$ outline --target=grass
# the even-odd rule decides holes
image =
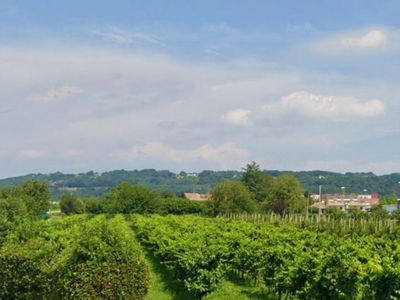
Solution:
[[[151,272],[150,288],[147,300],[196,300],[193,296],[189,294],[181,284],[173,279],[171,272],[167,270],[166,266],[160,263],[158,259],[153,256],[150,252],[145,249],[143,250]]]

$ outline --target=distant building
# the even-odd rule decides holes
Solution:
[[[316,194],[311,194],[311,198],[315,203],[311,206],[317,208],[324,212],[327,208],[336,207],[344,211],[346,211],[352,208],[357,208],[364,211],[368,211],[375,205],[379,204],[379,194],[353,194],[355,193],[347,194],[336,193],[334,194],[322,194],[319,200],[320,196]]]
[[[175,176],[178,178],[194,178],[198,177],[198,173],[188,173],[181,171],[183,172],[181,172]]]
[[[187,173],[187,175],[185,176],[190,177],[198,177],[198,174],[196,173]]]
[[[60,189],[65,190],[69,192],[75,192],[80,188],[76,187],[64,187]]]
[[[184,193],[185,198],[190,199],[188,200],[199,201],[205,201],[210,199],[212,195],[211,194],[207,194],[191,193]]]

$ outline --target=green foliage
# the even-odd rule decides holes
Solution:
[[[181,222],[181,219],[169,218],[170,222],[163,222],[162,217],[154,216],[148,219],[141,218],[139,215],[133,218],[134,225],[143,242],[150,246],[165,264],[173,271],[175,278],[185,286],[187,290],[199,299],[219,288],[225,273],[224,260],[225,260],[228,248],[224,245],[220,245],[220,236],[219,232],[210,230],[212,227],[205,230],[204,226],[197,227],[197,221],[204,220],[200,218],[184,218],[185,222]],[[204,225],[203,221],[200,225]]]
[[[397,204],[397,196],[396,194],[392,194],[390,195],[385,197],[381,197],[379,201],[380,204],[383,205]]]
[[[400,221],[400,209],[395,209],[397,210],[393,211],[392,216],[392,218],[398,221],[399,223]]]
[[[103,197],[112,188],[125,181],[135,184],[143,185],[156,190],[171,190],[175,195],[179,195],[183,191],[195,191],[201,193],[207,193],[215,185],[227,179],[236,180],[242,179],[243,172],[235,171],[214,171],[206,170],[199,173],[197,177],[186,177],[187,173],[183,172],[184,176],[180,177],[170,171],[164,170],[159,171],[152,169],[146,169],[142,170],[117,170],[98,174],[92,171],[86,173],[76,174],[63,174],[59,172],[48,174],[32,174],[0,180],[0,187],[8,186],[21,185],[26,181],[33,180],[48,183],[54,199],[64,193],[66,188],[73,188],[77,196],[84,197]],[[324,193],[340,193],[342,185],[346,187],[346,191],[356,193],[363,194],[365,189],[370,193],[377,193],[381,196],[385,197],[393,194],[400,195],[400,177],[398,173],[378,176],[370,172],[366,173],[349,173],[343,174],[324,171],[302,171],[298,172],[269,170],[261,172],[269,177],[277,177],[284,174],[289,174],[295,176],[300,182],[304,189],[312,193],[318,193],[320,184]],[[256,199],[265,200],[261,196]]]
[[[383,208],[381,203],[377,205],[374,205],[371,209],[370,217],[376,219],[386,219],[390,216],[389,215],[388,211]]]
[[[195,201],[189,200],[185,198],[180,198],[172,197],[174,198],[160,199],[160,206],[158,212],[159,214],[164,215],[172,214],[176,215],[193,214],[200,214],[204,212],[205,207],[205,203],[202,201]]]
[[[33,180],[25,182],[22,186],[22,193],[28,197],[26,202],[27,208],[29,212],[35,215],[43,214],[48,212],[50,208],[51,196],[50,192],[46,183]]]
[[[74,233],[65,228],[71,226],[65,220],[55,223],[43,221],[33,221],[25,220],[16,227],[9,235],[6,242],[0,252],[0,286],[0,299],[57,299],[53,294],[57,287],[55,280],[54,272],[61,253],[67,246]],[[79,221],[76,218],[74,222]]]
[[[0,276],[1,280],[0,285],[0,299],[47,299],[46,295],[50,294],[52,284],[49,275],[50,270],[47,266],[48,260],[51,256],[52,249],[45,246],[47,241],[40,238],[34,238],[22,243],[14,244],[7,244],[1,249],[0,260]]]
[[[167,199],[176,197],[175,193],[171,190],[167,189],[165,189],[158,192],[159,197],[163,199]]]
[[[2,219],[6,220],[11,223],[18,221],[22,219],[27,216],[28,212],[25,202],[25,201],[20,198],[12,197],[5,199],[0,199],[0,215]]]
[[[32,219],[47,216],[47,212],[50,206],[50,192],[45,184],[34,181],[27,181],[22,186],[8,187],[4,187],[0,189],[0,246],[2,245],[11,229],[13,228],[25,219]]]
[[[89,220],[83,215],[47,221],[34,221],[20,225],[10,234],[0,252],[0,299],[145,299],[148,291],[149,273],[146,263],[139,249],[132,232],[123,217],[119,215],[109,220],[103,215]]]
[[[400,232],[398,228],[386,233],[378,232],[371,234],[366,231],[338,231],[334,233],[306,228],[299,223],[272,222],[262,223],[216,218],[212,219],[189,216],[148,217],[134,216],[133,222],[139,238],[150,249],[172,270],[176,280],[180,281],[185,287],[200,299],[219,288],[222,279],[232,272],[240,277],[252,280],[255,285],[263,284],[275,295],[270,299],[345,299],[371,300],[376,299],[397,299],[400,288],[400,245],[398,241]],[[336,224],[346,227],[353,222],[346,223],[342,220],[356,220],[349,218],[337,220],[334,224],[326,224],[328,229]],[[378,224],[383,221],[366,220],[372,225]],[[314,225],[319,226],[325,216]],[[361,219],[358,224],[363,224]]]
[[[131,232],[122,216],[118,215],[108,222],[103,214],[85,223],[77,236],[72,249],[61,267],[57,271],[59,289],[59,299],[73,298],[76,299],[145,299],[148,292],[149,274],[148,268]]]
[[[130,213],[139,213],[141,214],[158,212],[157,211],[159,207],[160,203],[155,192],[144,186],[139,185],[135,185],[128,182],[123,182],[114,188],[107,194],[106,199],[111,202],[111,206],[112,212],[117,213],[129,214]]]
[[[326,210],[326,214],[330,216],[332,216],[333,219],[341,219],[345,217],[346,217],[346,213],[342,210],[337,207],[327,207]],[[353,214],[355,213],[353,210]]]
[[[139,199],[144,205],[143,209],[137,210],[138,213],[156,213],[162,215],[174,214],[178,215],[189,214],[200,214],[204,213],[205,207],[205,203],[202,201],[192,201],[185,198],[178,198],[175,196],[164,198],[156,197],[154,192],[146,194],[150,196],[149,202],[147,204],[145,199]],[[129,211],[130,207],[125,210],[122,209],[128,205],[127,201],[123,203],[116,198],[113,199],[108,196],[107,198],[87,198],[83,199],[87,213],[96,214],[111,213]],[[130,200],[134,202],[134,199]]]
[[[37,216],[41,214],[47,213],[50,207],[51,201],[51,197],[50,192],[46,184],[33,180],[25,182],[22,186],[9,187],[5,187],[0,190],[0,199],[11,201],[22,201],[24,204],[28,213],[33,216]]]
[[[77,214],[81,214],[85,212],[85,204],[82,199],[78,198],[76,195],[70,194],[64,194],[59,197],[59,203],[61,212],[67,215]]]
[[[270,178],[262,171],[257,163],[253,162],[249,164],[248,163],[244,169],[243,167],[243,172],[241,175],[241,181],[249,190],[249,191],[253,193],[254,197],[258,202],[262,202],[267,198],[268,190],[270,183]]]
[[[351,207],[348,212],[349,216],[354,218],[357,219],[367,218],[368,215],[367,214],[364,210],[360,210],[362,209],[355,207]]]
[[[111,204],[109,200],[102,198],[85,198],[83,199],[84,203],[86,212],[90,214],[100,214],[107,213],[111,211],[111,207],[110,209]]]
[[[304,196],[304,192],[299,181],[295,177],[291,175],[282,175],[273,179],[270,185],[268,196],[264,204],[266,208],[271,210],[276,213],[282,215],[290,213],[296,213],[305,212],[308,205],[307,200]]]
[[[227,180],[223,182],[218,184],[214,188],[211,193],[212,197],[209,204],[210,206],[212,215],[217,216],[215,215],[221,214],[245,212],[252,212],[256,210],[257,203],[254,200],[254,196],[243,183],[237,181]]]

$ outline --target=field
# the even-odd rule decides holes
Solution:
[[[148,253],[148,257],[154,276],[150,290],[149,299],[162,299],[168,291],[170,299],[189,299],[183,292],[183,288],[197,299],[387,299],[397,299],[400,288],[400,265],[399,230],[395,224],[378,220],[355,220],[351,221],[335,220],[304,221],[299,219],[267,221],[250,221],[227,218],[207,218],[191,216],[144,217],[136,215],[131,217],[133,227],[142,246]]]
[[[275,215],[252,215],[240,214],[214,218],[189,215],[178,216],[140,215],[136,214],[127,216],[84,215],[23,222],[10,233],[1,248],[0,259],[1,268],[0,299],[58,299],[67,295],[72,296],[76,299],[147,299],[151,300],[248,299],[398,299],[400,288],[400,228],[393,220],[353,219],[333,219],[315,216],[289,216],[282,218]]]

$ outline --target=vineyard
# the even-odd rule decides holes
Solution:
[[[358,299],[363,300],[400,299],[400,226],[392,219],[336,219],[329,216],[301,215],[245,214],[241,213],[212,218],[192,215],[174,216],[146,215],[80,215],[47,220],[25,220],[19,223],[8,234],[2,243],[0,251],[0,299],[200,299],[300,299]],[[165,289],[159,294],[153,293],[155,279],[164,275],[160,280],[165,284],[167,280],[174,282],[173,291],[175,296],[169,296]],[[236,289],[234,297],[228,298],[232,289]],[[162,267],[154,269],[154,263]]]
[[[220,288],[222,283],[233,278],[246,279],[249,285],[262,287],[265,299],[398,299],[400,295],[400,251],[398,239],[400,233],[398,228],[383,224],[379,231],[377,222],[369,221],[362,231],[362,221],[343,231],[314,230],[303,222],[264,221],[250,221],[228,218],[207,218],[192,216],[170,216],[166,217],[154,216],[147,217],[135,215],[130,218],[141,243],[166,265],[175,278],[197,299],[202,299]],[[320,223],[338,228],[341,220],[329,223]]]
[[[102,215],[92,218],[85,216],[64,217],[60,220],[40,221],[25,221],[9,234],[0,251],[0,299],[111,299],[145,299],[148,292],[149,278],[149,270],[131,230],[128,226],[123,216],[119,215],[109,219]]]

